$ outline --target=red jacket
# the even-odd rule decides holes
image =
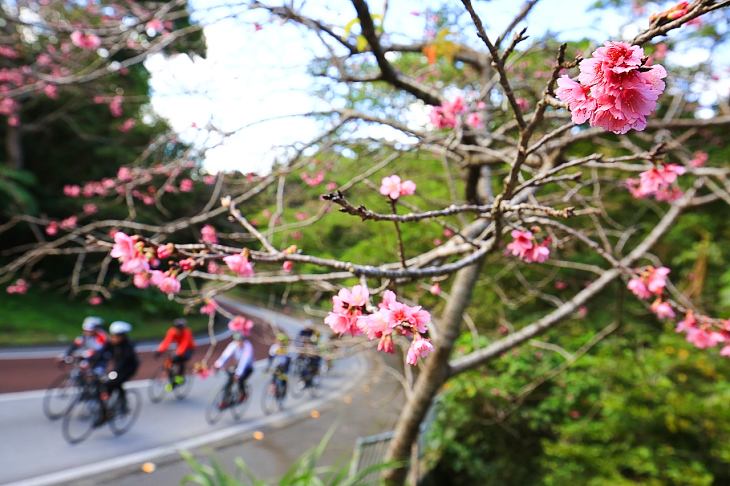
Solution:
[[[170,344],[174,341],[177,345],[176,352],[177,356],[184,354],[187,350],[191,350],[195,349],[195,345],[192,333],[190,329],[186,327],[180,332],[174,326],[168,330],[164,339],[158,347],[158,351],[161,353],[167,350]]]

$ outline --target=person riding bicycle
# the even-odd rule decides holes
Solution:
[[[275,342],[271,345],[269,349],[269,353],[268,362],[266,370],[267,371],[271,368],[272,364],[280,353],[282,349],[285,354],[288,353],[287,346],[288,348],[288,337],[283,333],[278,333],[275,339]]]
[[[171,343],[176,342],[175,356],[173,357],[172,364],[176,366],[170,368],[170,383],[165,387],[169,391],[175,386],[183,383],[185,371],[185,364],[192,356],[195,350],[195,344],[192,332],[188,326],[186,319],[182,318],[174,319],[173,326],[167,332],[165,337],[153,354],[156,359],[158,357],[167,350]]]
[[[127,411],[126,396],[123,385],[127,381],[134,375],[139,367],[140,362],[133,343],[128,337],[128,333],[132,330],[131,324],[123,321],[115,321],[109,326],[110,338],[103,348],[96,352],[91,359],[93,367],[100,362],[106,362],[113,361],[112,371],[109,372],[105,388],[110,397],[114,391],[118,392],[122,413]],[[99,417],[99,423],[103,423],[106,419],[106,412]]]
[[[215,370],[221,369],[231,358],[235,359],[236,363],[234,378],[237,381],[240,393],[240,401],[246,400],[246,391],[245,382],[252,373],[254,360],[253,347],[249,340],[240,332],[233,333],[233,341],[227,345],[220,357],[215,362],[213,366]]]
[[[100,317],[92,316],[87,316],[82,323],[82,335],[75,338],[71,345],[64,354],[59,357],[61,361],[78,353],[84,358],[83,361],[86,361],[104,346],[108,340],[108,336],[102,327],[103,321]],[[106,362],[100,362],[96,367],[97,374],[103,373],[106,366]]]
[[[322,359],[317,346],[318,340],[318,334],[313,334],[308,339],[304,337],[303,342],[304,353],[303,351],[300,355],[301,359],[303,359],[304,365],[302,369],[301,375],[305,382],[305,386],[310,387],[312,384],[312,380],[319,375],[320,368]]]

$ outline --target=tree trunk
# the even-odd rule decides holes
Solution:
[[[8,164],[8,168],[19,170],[23,169],[24,165],[22,146],[21,142],[22,134],[20,127],[8,125],[6,135],[6,152]]]
[[[402,411],[386,455],[386,461],[407,461],[411,453],[411,448],[418,436],[420,426],[437,392],[450,375],[449,360],[455,341],[459,335],[464,312],[471,300],[474,286],[481,268],[482,259],[475,264],[461,269],[456,274],[449,301],[439,322],[439,336],[432,353],[423,360],[423,368],[418,376],[412,396]],[[403,485],[408,469],[404,466],[386,471],[384,477],[386,484],[394,486]]]

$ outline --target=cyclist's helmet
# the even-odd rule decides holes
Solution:
[[[95,329],[103,324],[103,320],[101,318],[94,316],[90,316],[85,318],[82,324],[82,330],[87,331],[94,331]]]
[[[237,332],[233,334],[232,337],[234,340],[242,340],[243,338],[243,334],[239,332]]]
[[[176,318],[173,323],[175,327],[182,328],[186,326],[187,324],[187,320],[184,318]]]
[[[121,334],[125,334],[129,333],[132,329],[131,324],[123,321],[116,321],[111,324],[109,329],[110,333],[116,335]]]

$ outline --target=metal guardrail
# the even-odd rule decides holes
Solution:
[[[355,448],[353,454],[354,455],[350,470],[350,475],[352,476],[368,468],[379,464],[383,462],[390,441],[394,434],[394,430],[366,437],[359,437],[356,442]],[[375,481],[380,477],[381,471],[374,471],[363,478],[363,482]]]

